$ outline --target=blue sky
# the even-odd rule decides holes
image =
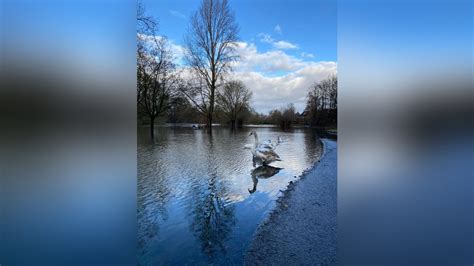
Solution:
[[[337,13],[337,5],[335,0],[299,0],[295,1],[271,0],[239,0],[230,2],[235,12],[237,21],[240,26],[240,37],[242,41],[255,41],[259,39],[258,34],[263,33],[271,34],[274,39],[287,41],[298,45],[299,49],[288,52],[295,55],[302,52],[310,53],[322,61],[336,61],[337,57]],[[161,33],[180,44],[186,29],[189,23],[188,18],[199,6],[201,0],[144,0],[143,2],[149,12],[158,18],[161,28]],[[270,44],[262,43],[258,45],[259,50],[265,51],[272,48]],[[275,31],[276,24],[280,26],[281,34]]]
[[[240,29],[239,35],[240,39],[239,52],[241,59],[234,72],[233,78],[242,80],[254,93],[252,105],[258,112],[266,113],[272,109],[284,107],[289,103],[294,103],[299,111],[303,111],[305,103],[305,97],[309,87],[313,84],[328,76],[337,73],[337,2],[333,0],[299,0],[295,1],[269,0],[231,0],[230,4],[235,13]],[[189,24],[189,17],[200,6],[201,0],[143,0],[147,13],[157,18],[160,26],[160,35],[165,35],[175,47],[174,51],[180,51],[183,41],[183,37]]]

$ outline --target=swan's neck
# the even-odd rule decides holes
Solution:
[[[258,138],[257,133],[254,133],[255,145],[256,148],[259,142]]]

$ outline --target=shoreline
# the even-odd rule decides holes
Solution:
[[[281,197],[277,198],[277,204],[267,217],[257,229],[244,259],[246,265],[267,264],[275,265],[288,264],[337,264],[336,252],[337,248],[337,142],[329,139],[321,139],[323,146],[323,152],[320,160],[310,169],[304,172],[298,180],[289,184]]]

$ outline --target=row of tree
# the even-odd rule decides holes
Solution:
[[[247,106],[252,93],[239,81],[226,81],[226,75],[231,69],[231,63],[237,59],[235,51],[235,44],[238,40],[239,29],[227,0],[203,0],[200,7],[191,18],[189,30],[184,37],[185,43],[185,57],[187,68],[178,71],[173,63],[173,56],[168,42],[165,37],[158,35],[158,23],[151,16],[147,16],[141,2],[138,7],[137,50],[137,102],[139,114],[149,119],[151,133],[153,137],[154,123],[157,117],[173,108],[179,108],[172,104],[181,103],[183,97],[202,115],[206,117],[208,126],[211,131],[217,102],[235,126],[236,115]],[[190,76],[186,80],[182,78],[186,74]]]
[[[150,124],[151,135],[154,136],[154,125],[156,118],[168,111],[172,99],[177,95],[179,84],[179,80],[170,47],[165,37],[158,36],[158,24],[154,18],[146,15],[143,7],[140,3],[138,7],[137,20],[137,110],[140,118],[146,117]]]
[[[309,124],[316,126],[336,126],[337,122],[337,76],[332,76],[318,83],[314,84],[310,89],[307,96],[307,102],[306,107],[304,112],[306,117]]]

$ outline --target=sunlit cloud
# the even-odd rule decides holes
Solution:
[[[265,52],[261,52],[257,51],[257,47],[253,44],[243,42],[239,42],[236,44],[237,50],[237,54],[239,55],[239,59],[235,66],[236,69],[242,71],[250,71],[273,72],[283,72],[293,71],[300,68],[304,66],[304,62],[300,59],[289,55],[282,51],[278,50],[274,50]]]
[[[252,105],[256,111],[266,113],[273,109],[284,107],[289,103],[293,103],[298,111],[302,112],[305,106],[307,93],[310,87],[315,83],[337,73],[337,62],[310,62],[304,67],[298,70],[282,76],[270,76],[260,72],[249,71],[233,72],[232,77],[243,81],[245,85],[253,91]]]

